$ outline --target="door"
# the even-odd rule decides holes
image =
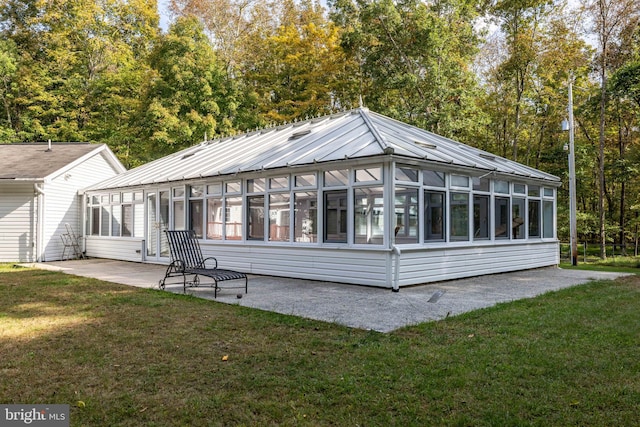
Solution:
[[[164,261],[168,260],[170,254],[166,235],[163,231],[168,229],[169,221],[169,210],[170,194],[168,189],[160,189],[155,191],[150,191],[146,193],[147,216],[147,239],[146,256],[147,260]]]

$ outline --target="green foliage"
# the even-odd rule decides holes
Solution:
[[[152,69],[148,77],[137,118],[137,122],[140,129],[139,142],[136,146],[138,159],[151,160],[192,145],[206,135],[210,137],[232,131],[232,123],[231,119],[237,108],[237,94],[233,82],[229,81],[223,66],[217,59],[200,23],[194,18],[179,18],[171,27],[168,33],[161,37],[150,56],[149,64]]]

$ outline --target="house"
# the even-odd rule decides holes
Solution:
[[[397,289],[402,286],[479,275],[554,265],[559,262],[556,228],[556,190],[560,185],[560,178],[392,119],[360,107],[350,111],[204,142],[128,171],[86,189],[86,250],[89,256],[166,264],[170,258],[163,229],[195,229],[205,256],[215,256],[224,268],[259,274],[332,281]]]
[[[66,233],[65,223],[76,233],[81,229],[82,198],[78,193],[79,189],[114,176],[125,171],[124,167],[108,147],[103,144],[74,143],[64,144],[0,144],[0,262],[27,262],[60,260],[65,249],[60,235]]]

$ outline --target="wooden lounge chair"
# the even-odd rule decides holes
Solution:
[[[199,243],[193,230],[175,231],[171,231],[165,230],[169,245],[171,256],[171,262],[166,271],[165,277],[158,282],[161,289],[165,289],[166,285],[182,283],[185,294],[187,287],[208,286],[214,287],[214,298],[217,298],[218,289],[220,289],[219,282],[244,279],[244,286],[227,286],[230,288],[244,288],[246,295],[248,288],[248,279],[245,273],[229,270],[217,268],[217,260],[213,257],[204,258]],[[173,277],[182,277],[182,282],[167,283],[167,279]],[[200,276],[210,278],[213,283],[201,283]]]

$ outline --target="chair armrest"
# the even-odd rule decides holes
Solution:
[[[217,267],[217,259],[214,257],[208,257],[203,260],[200,265],[201,267],[206,268],[216,269]],[[212,264],[213,264],[213,266],[209,265]]]

